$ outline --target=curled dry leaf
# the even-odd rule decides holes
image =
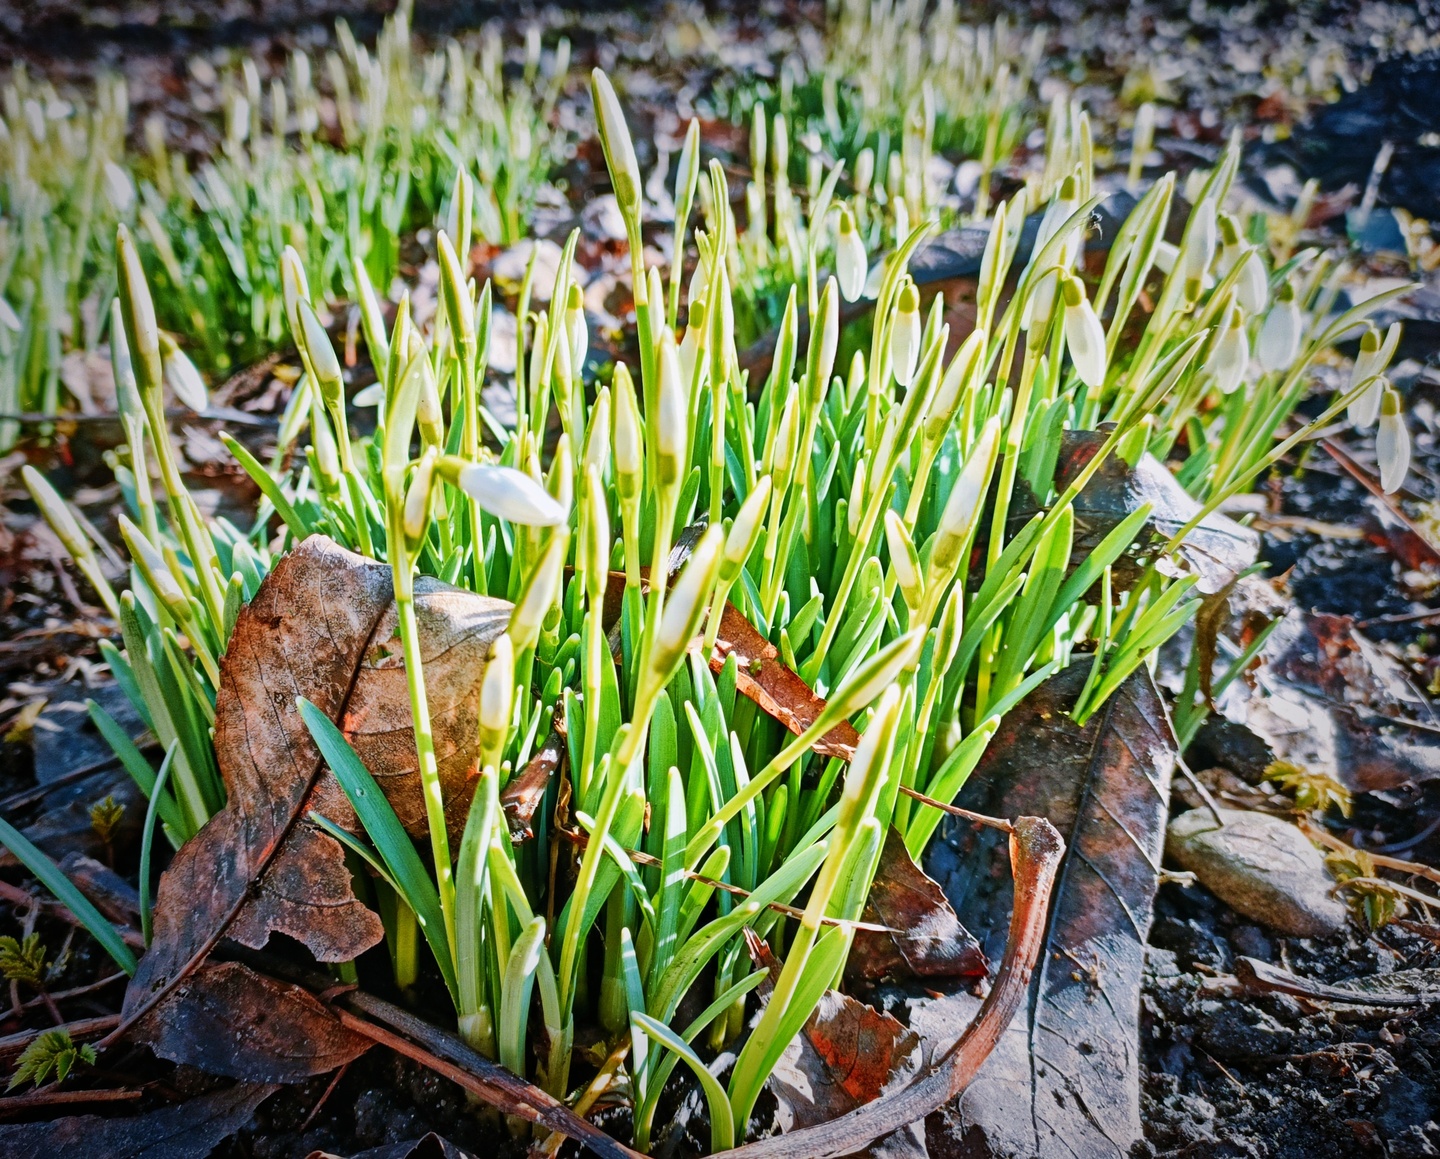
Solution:
[[[552,780],[558,772],[566,756],[565,740],[558,728],[553,726],[544,743],[519,774],[511,779],[499,795],[500,804],[504,812],[512,841],[516,843],[535,838],[533,822]]]
[[[977,942],[961,924],[943,890],[913,862],[898,831],[889,830],[861,920],[889,928],[888,934],[866,929],[857,930],[845,969],[850,977],[873,981],[888,977],[942,977],[985,976],[989,965]]]
[[[946,1111],[945,1135],[969,1155],[1044,1158],[1080,1155],[1122,1159],[1139,1135],[1138,1019],[1145,950],[1161,859],[1175,746],[1163,704],[1147,672],[1142,667],[1081,730],[1066,714],[1086,676],[1083,662],[1054,676],[1008,714],[957,803],[971,809],[1000,816],[1024,813],[1049,817],[1069,843],[1037,970],[1029,982],[1022,1008],[990,1061],[955,1108]],[[993,952],[1005,937],[1011,873],[996,831],[955,825],[945,841],[932,843],[926,863],[986,952]],[[958,994],[912,1006],[911,1025],[929,1039],[967,1018],[976,1000]]]
[[[390,570],[314,535],[279,563],[239,615],[224,662],[216,706],[215,747],[229,802],[177,855],[159,883],[153,941],[127,991],[122,1029],[144,1018],[140,1034],[179,1062],[196,1049],[216,1068],[215,1047],[166,1027],[194,1021],[181,1007],[209,1001],[202,979],[191,976],[223,937],[258,950],[278,931],[301,942],[321,961],[350,961],[382,938],[380,920],[354,897],[341,846],[303,819],[312,809],[350,828],[355,816],[312,741],[295,705],[303,695],[338,722],[385,790],[402,821],[416,831],[424,826],[408,697],[398,641]],[[473,789],[479,680],[490,643],[508,621],[509,604],[420,580],[415,594],[435,736],[449,818],[458,829]],[[236,1067],[255,1074],[260,1067],[257,1045],[250,1042]],[[295,1075],[299,1058],[283,1051],[274,1058],[279,1072]],[[323,1051],[314,1061],[315,1073],[334,1066]]]

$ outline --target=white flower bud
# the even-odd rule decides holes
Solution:
[[[161,332],[162,365],[164,379],[181,403],[197,413],[204,412],[208,406],[208,393],[204,382],[193,363],[168,334]]]
[[[1400,397],[1394,389],[1387,387],[1384,392],[1376,442],[1377,461],[1379,466],[1381,487],[1386,494],[1392,494],[1402,486],[1409,470],[1411,451],[1410,437],[1402,414]]]
[[[1238,306],[1233,306],[1227,313],[1227,320],[1214,341],[1209,367],[1217,387],[1225,395],[1231,394],[1243,381],[1249,362],[1249,345],[1242,312]]]
[[[71,510],[43,475],[27,463],[21,470],[23,480],[33,499],[48,523],[72,558],[79,558],[88,554],[90,550],[83,533]]]
[[[515,650],[521,652],[533,647],[538,639],[543,623],[558,595],[568,543],[568,535],[562,531],[553,534],[545,551],[515,605],[507,632],[511,636]]]
[[[569,345],[571,369],[573,375],[580,376],[588,353],[588,329],[584,307],[583,292],[578,284],[571,283],[567,296],[565,319],[566,333],[569,339]]]
[[[931,553],[930,568],[930,583],[946,582],[960,562],[960,555],[980,516],[998,452],[1000,435],[999,416],[993,416],[987,422],[954,484],[940,519]]]
[[[706,331],[705,304],[701,299],[690,306],[688,322],[678,353],[683,378],[686,383],[698,386],[708,380],[708,360],[699,359]],[[700,378],[696,380],[695,375],[698,362]]]
[[[642,181],[630,134],[611,82],[600,68],[592,70],[592,94],[601,141],[617,202],[628,223],[638,224]]]
[[[615,477],[617,489],[621,497],[630,500],[638,496],[642,480],[643,458],[643,438],[633,384],[624,362],[616,364],[614,377],[615,399],[614,428],[613,432]]]
[[[874,175],[875,165],[875,155],[873,149],[866,147],[857,154],[855,162],[855,190],[862,197],[867,195]]]
[[[385,390],[383,382],[376,381],[363,388],[354,395],[352,402],[354,406],[364,408],[381,406],[385,400]]]
[[[104,183],[107,197],[116,213],[122,217],[128,215],[135,202],[135,188],[128,174],[113,161],[106,161],[104,165]]]
[[[146,582],[167,610],[177,619],[189,619],[189,605],[184,593],[172,574],[161,552],[151,543],[142,530],[122,513],[119,517],[119,529],[129,552]]]
[[[1065,305],[1063,324],[1065,341],[1079,378],[1088,387],[1100,387],[1104,383],[1107,367],[1106,338],[1101,324],[1078,279],[1066,275],[1062,291]]]
[[[987,342],[986,332],[977,326],[967,338],[947,369],[931,400],[929,409],[924,420],[924,437],[931,444],[940,442],[948,428],[961,399],[961,392],[967,385]]]
[[[296,336],[304,344],[306,354],[322,398],[329,408],[338,409],[343,403],[343,379],[341,365],[332,345],[329,335],[309,301],[301,298],[296,305],[301,324],[301,332]]]
[[[868,270],[868,258],[864,242],[859,233],[852,215],[848,209],[842,207],[836,243],[835,258],[835,274],[845,301],[855,302],[862,294]]]
[[[747,497],[732,522],[725,540],[723,560],[720,569],[720,582],[724,587],[734,583],[758,541],[772,493],[771,477],[765,474]]]
[[[417,546],[423,538],[429,524],[430,506],[436,462],[439,454],[437,447],[429,447],[418,464],[405,497],[402,515],[402,530],[407,543]]]
[[[892,686],[903,672],[918,662],[926,633],[924,629],[917,627],[896,639],[856,666],[831,696],[824,711],[835,719],[847,719],[871,704],[888,688]]]
[[[1156,245],[1153,260],[1154,267],[1167,275],[1173,272],[1176,263],[1179,257],[1179,248],[1174,244],[1161,239]]]
[[[281,258],[281,280],[286,315],[291,333],[297,342],[303,339],[298,307],[300,300],[310,301],[308,282],[302,261],[293,246],[286,245]]]
[[[659,353],[660,370],[655,435],[659,459],[658,481],[663,486],[674,486],[681,481],[688,466],[688,435],[689,413],[688,387],[684,381],[673,336],[668,330],[662,336]]]
[[[890,353],[894,379],[903,387],[908,387],[913,380],[920,352],[922,333],[919,309],[919,294],[913,282],[907,282],[900,293],[897,308],[892,325]]]
[[[142,396],[160,388],[163,380],[163,370],[160,346],[160,333],[150,292],[138,251],[128,228],[122,224],[117,230],[118,285],[126,335],[137,380]]]
[[[923,591],[918,555],[908,530],[899,514],[891,508],[885,511],[885,532],[893,573],[908,606],[912,608],[918,608]]]
[[[670,679],[698,630],[714,587],[721,556],[723,529],[713,524],[706,531],[692,552],[673,588],[666,597],[650,660],[650,675],[655,687],[663,687]]]
[[[1289,368],[1297,356],[1303,327],[1303,319],[1292,289],[1287,282],[1279,291],[1276,302],[1266,317],[1257,342],[1257,357],[1263,369],[1269,373]]]
[[[834,276],[827,280],[820,297],[818,327],[812,329],[811,342],[819,341],[814,367],[814,381],[807,383],[812,406],[817,404],[828,388],[838,351],[839,329],[839,290],[838,281]]]
[[[482,679],[479,700],[479,727],[482,758],[494,759],[503,747],[509,728],[513,712],[515,686],[514,669],[514,645],[507,631],[501,634],[491,646]]]
[[[537,482],[527,474],[512,467],[471,463],[462,468],[458,475],[458,486],[488,512],[513,523],[531,526],[558,526],[565,522],[568,511]]]

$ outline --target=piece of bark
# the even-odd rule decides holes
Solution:
[[[1066,715],[1086,677],[1083,662],[1051,678],[1006,717],[957,803],[989,815],[1038,814],[1052,819],[1068,845],[1037,971],[1029,984],[1024,1005],[990,1062],[960,1099],[931,1129],[967,1155],[1043,1159],[1076,1156],[1121,1159],[1140,1136],[1138,1018],[1145,949],[1160,865],[1175,745],[1163,705],[1144,668],[1128,679],[1082,730]],[[1004,917],[1009,911],[1010,875],[1006,854],[993,831],[951,822],[927,855],[926,868],[944,887],[961,920],[991,954],[1005,936]],[[913,1005],[910,1026],[935,1039],[968,1016],[976,1000],[962,994]]]

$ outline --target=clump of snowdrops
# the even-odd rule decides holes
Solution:
[[[1042,207],[1024,195],[994,210],[977,293],[975,328],[952,354],[943,301],[929,303],[905,270],[931,223],[889,245],[872,279],[853,194],[814,210],[765,381],[750,381],[736,350],[730,248],[738,243],[721,166],[702,167],[693,130],[675,176],[676,253],[697,252],[694,271],[650,265],[641,242],[642,184],[630,135],[610,82],[597,69],[592,86],[609,174],[629,236],[638,359],[587,382],[588,330],[572,235],[546,310],[532,310],[534,264],[521,290],[515,426],[502,426],[481,404],[493,291],[468,274],[475,186],[461,169],[437,241],[442,309],[422,330],[403,296],[389,328],[360,254],[350,254],[361,332],[379,376],[377,434],[357,442],[348,429],[344,375],[296,253],[280,259],[285,311],[304,366],[281,436],[288,443],[308,426],[310,443],[293,471],[265,465],[229,441],[265,498],[250,530],[202,518],[180,479],[163,416],[164,348],[139,252],[122,228],[112,347],[129,448],[131,588],[116,597],[67,507],[38,475],[26,476],[44,512],[121,624],[125,647],[105,654],[168,754],[158,774],[97,709],[97,718],[150,799],[145,864],[156,819],[178,844],[223,802],[207,731],[229,631],[276,554],[317,530],[391,566],[430,836],[422,857],[338,728],[307,704],[301,711],[363,823],[355,834],[313,817],[375,873],[398,985],[417,985],[427,951],[453,1002],[459,1031],[478,1049],[569,1099],[577,1022],[599,1025],[630,1080],[636,1146],[649,1149],[659,1095],[680,1062],[702,1085],[716,1150],[745,1138],[758,1095],[785,1047],[842,971],[890,827],[921,856],[946,802],[960,790],[1006,711],[1057,669],[1079,662],[1089,675],[1071,715],[1081,724],[1196,610],[1195,581],[1177,551],[1190,529],[1347,407],[1357,420],[1378,421],[1387,487],[1405,472],[1395,398],[1381,375],[1395,343],[1367,332],[1352,385],[1311,422],[1295,427],[1291,415],[1313,359],[1387,300],[1382,296],[1329,321],[1324,279],[1270,263],[1222,214],[1239,147],[1201,178],[1182,243],[1163,248],[1174,177],[1156,183],[1123,226],[1094,287],[1078,274],[1095,197],[1083,146]],[[458,850],[446,833],[413,601],[417,573],[514,602],[482,677],[476,790]],[[1110,458],[1172,451],[1183,433],[1190,452],[1182,476],[1202,506],[1164,545],[1136,540],[1151,512],[1140,507],[1076,560],[1074,502]],[[738,691],[740,668],[719,627],[728,600],[829,703],[816,722],[795,737]],[[568,750],[568,811],[551,784],[529,841],[512,843],[499,795],[558,724]],[[840,306],[876,285],[869,342],[840,365]],[[1103,431],[1100,450],[1057,491],[1054,471],[1066,429]],[[772,994],[741,1039],[761,979],[744,946],[746,930],[769,943],[780,962]],[[811,745],[847,719],[862,733],[852,761],[815,753]],[[550,849],[577,851],[572,885],[553,896]],[[1026,213],[1044,208],[1038,239],[1022,268],[1015,258]],[[732,1042],[739,1050],[723,1085],[704,1059]],[[618,661],[606,632],[605,604],[620,587]],[[700,988],[700,1014],[677,1026],[681,1001]],[[677,544],[690,550],[676,576],[669,566]],[[1013,521],[1028,490],[1036,514]],[[26,864],[53,871],[31,847]],[[690,208],[706,207],[691,238]]]

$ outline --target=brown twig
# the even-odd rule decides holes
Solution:
[[[570,1108],[537,1087],[478,1054],[459,1039],[388,1003],[362,992],[350,992],[333,1009],[343,1025],[453,1081],[507,1115],[520,1117],[578,1141],[606,1159],[640,1159],[639,1155],[575,1114]]]
[[[38,904],[49,909],[52,915],[77,926],[83,927],[83,923],[62,903],[52,899],[38,898],[24,890],[6,882],[0,882],[0,900],[15,905],[23,905]],[[117,931],[129,947],[143,950],[145,946],[142,935],[131,927],[125,926],[116,926]]]
[[[1010,834],[1014,833],[1014,825],[1006,819],[987,816],[927,796],[908,786],[901,785],[900,791],[918,802],[983,826],[994,828]]]
[[[1371,478],[1347,452],[1332,440],[1322,439],[1321,444],[1330,456],[1349,474],[1377,499],[1390,513],[1420,540],[1435,562],[1440,562],[1440,551],[1423,528],[1406,513],[1392,496],[1386,494],[1376,481]]]
[[[350,1063],[347,1062],[339,1067],[317,1102],[312,1108],[300,1126],[298,1133],[302,1134],[308,1129],[348,1070]]]
[[[0,1117],[7,1117],[35,1109],[59,1105],[107,1103],[138,1100],[145,1092],[138,1088],[127,1088],[88,1090],[58,1089],[53,1087],[17,1095],[0,1097]]]
[[[1403,994],[1388,992],[1367,993],[1304,978],[1288,971],[1257,959],[1242,956],[1237,958],[1234,969],[1235,976],[1247,990],[1282,993],[1311,1000],[1341,1002],[1355,1005],[1381,1007],[1412,1007],[1440,1001],[1440,994]]]

